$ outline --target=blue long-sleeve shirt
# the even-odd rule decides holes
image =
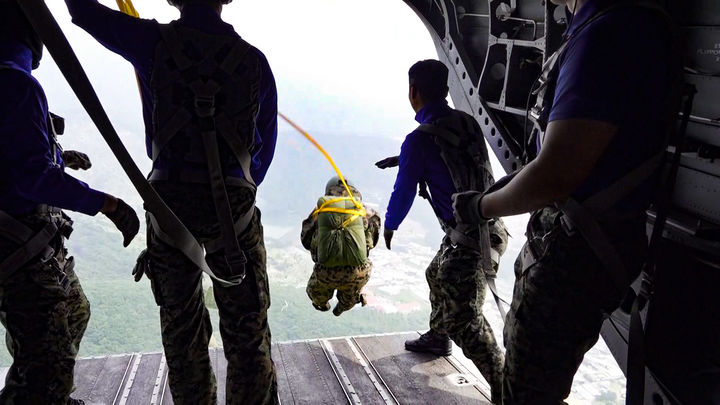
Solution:
[[[138,19],[99,4],[96,0],[66,0],[73,22],[85,30],[107,48],[130,62],[135,68],[138,74],[142,93],[144,122],[146,127],[146,141],[148,156],[152,156],[152,97],[150,83],[153,70],[153,60],[156,48],[161,38],[157,20]],[[261,62],[261,78],[259,92],[259,108],[256,120],[255,144],[250,152],[252,156],[251,175],[258,185],[263,181],[274,155],[277,135],[277,93],[274,77],[266,57],[256,47],[251,47],[251,51],[257,54]],[[184,5],[178,22],[182,25],[215,35],[223,35],[238,36],[233,27],[223,21],[211,6],[197,3]],[[170,166],[171,162],[163,162],[160,157],[154,167],[163,168]],[[231,174],[242,178],[242,170],[237,168]]]
[[[23,214],[31,211],[40,203],[92,215],[97,214],[104,204],[105,194],[92,189],[86,184],[65,173],[61,156],[58,151],[56,158],[58,163],[54,165],[47,123],[48,113],[48,103],[42,87],[31,75],[32,54],[29,48],[17,42],[6,40],[0,40],[0,64],[10,68],[0,70],[0,162],[0,209],[11,214]]]
[[[412,205],[418,190],[418,184],[422,181],[426,182],[433,201],[433,208],[443,221],[449,222],[453,220],[452,202],[451,197],[456,192],[449,169],[440,156],[440,148],[433,140],[430,135],[417,131],[413,131],[406,138],[401,147],[399,158],[399,169],[394,188],[387,209],[385,221],[385,228],[396,231],[407,215]],[[424,124],[429,123],[451,114],[452,110],[444,100],[439,102],[430,103],[418,111],[415,118],[417,122]]]

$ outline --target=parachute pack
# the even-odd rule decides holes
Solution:
[[[355,209],[354,202],[343,197],[325,196],[319,199],[317,204],[318,208],[314,214],[317,215],[318,231],[316,242],[317,248],[318,263],[326,267],[349,266],[360,266],[367,262],[367,246],[364,223],[363,219]]]

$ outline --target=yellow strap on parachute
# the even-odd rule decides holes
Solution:
[[[324,203],[313,212],[313,217],[323,212],[331,212],[351,215],[352,216],[343,222],[343,228],[359,217],[366,217],[366,211],[362,203],[355,198],[344,177],[336,164],[327,152],[314,138],[286,116],[278,111],[278,115],[300,133],[318,149],[328,161],[335,171],[342,183],[349,197],[340,197],[329,200]],[[342,201],[349,201],[353,202],[355,209],[348,209],[329,207],[329,205]]]

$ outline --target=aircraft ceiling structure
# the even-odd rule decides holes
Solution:
[[[643,314],[646,324],[647,360],[645,399],[646,404],[701,403],[702,397],[682,398],[682,390],[708,396],[720,402],[720,355],[716,342],[720,341],[720,326],[707,323],[707,319],[720,319],[718,295],[703,285],[720,283],[720,2],[701,0],[654,0],[655,4],[665,8],[678,24],[685,46],[685,82],[695,86],[696,90],[670,211],[663,235],[663,248],[657,261],[655,293],[649,307]],[[473,115],[479,123],[487,141],[507,174],[516,171],[535,157],[535,142],[539,134],[529,118],[528,110],[535,102],[532,90],[544,62],[560,46],[566,25],[565,9],[545,0],[404,0],[424,22],[435,44],[439,59],[450,68],[449,88],[455,106]],[[603,337],[626,374],[629,316],[624,310],[617,310],[603,327]],[[703,390],[682,379],[700,372],[705,373]],[[648,230],[652,229],[655,213],[649,211]],[[683,268],[682,277],[677,279],[678,267]],[[672,361],[683,361],[682,367]]]

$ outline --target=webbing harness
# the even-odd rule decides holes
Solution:
[[[224,60],[218,61],[213,58],[204,58],[200,63],[189,59],[183,52],[183,42],[173,23],[161,26],[160,31],[163,42],[177,68],[161,79],[164,84],[192,79],[187,85],[194,98],[192,111],[182,107],[178,108],[169,120],[156,130],[153,136],[152,154],[153,160],[157,159],[162,151],[182,129],[196,119],[205,154],[212,196],[221,231],[221,242],[217,240],[205,245],[207,253],[224,248],[224,259],[231,273],[227,279],[233,283],[240,283],[245,276],[245,266],[247,259],[238,242],[237,235],[246,230],[255,212],[254,203],[237,221],[233,221],[233,213],[227,192],[224,170],[217,137],[221,136],[233,154],[243,171],[245,185],[256,188],[250,172],[251,158],[248,148],[238,136],[232,120],[216,108],[216,98],[223,86],[215,78],[225,76],[231,76],[244,60],[250,48],[248,43],[238,37]],[[149,179],[156,181],[161,179],[162,172],[153,172]],[[169,235],[157,234],[162,239]]]
[[[69,222],[63,218],[59,209],[53,209],[48,221],[40,231],[35,231],[4,211],[0,210],[0,235],[5,238],[21,246],[0,263],[0,285],[10,278],[20,269],[37,256],[43,264],[53,259],[56,252],[49,244],[61,229],[69,226]],[[39,206],[38,209],[42,209],[46,206]],[[49,206],[45,209],[49,211]]]
[[[473,117],[460,111],[453,125],[445,125],[442,119],[434,123],[421,124],[416,130],[432,137],[440,149],[440,155],[450,172],[455,188],[458,192],[473,190],[483,192],[494,182],[492,171],[489,165],[489,160],[483,137],[479,132],[478,124]],[[468,235],[475,230],[460,224],[453,226],[444,222],[428,191],[426,183],[421,182],[419,195],[429,202],[444,231],[452,244],[466,247],[480,253],[481,265],[488,285],[503,320],[506,316],[506,311],[502,304],[510,305],[500,297],[495,283],[496,275],[493,263],[499,263],[500,254],[492,248],[488,222],[477,227],[479,240]]]

